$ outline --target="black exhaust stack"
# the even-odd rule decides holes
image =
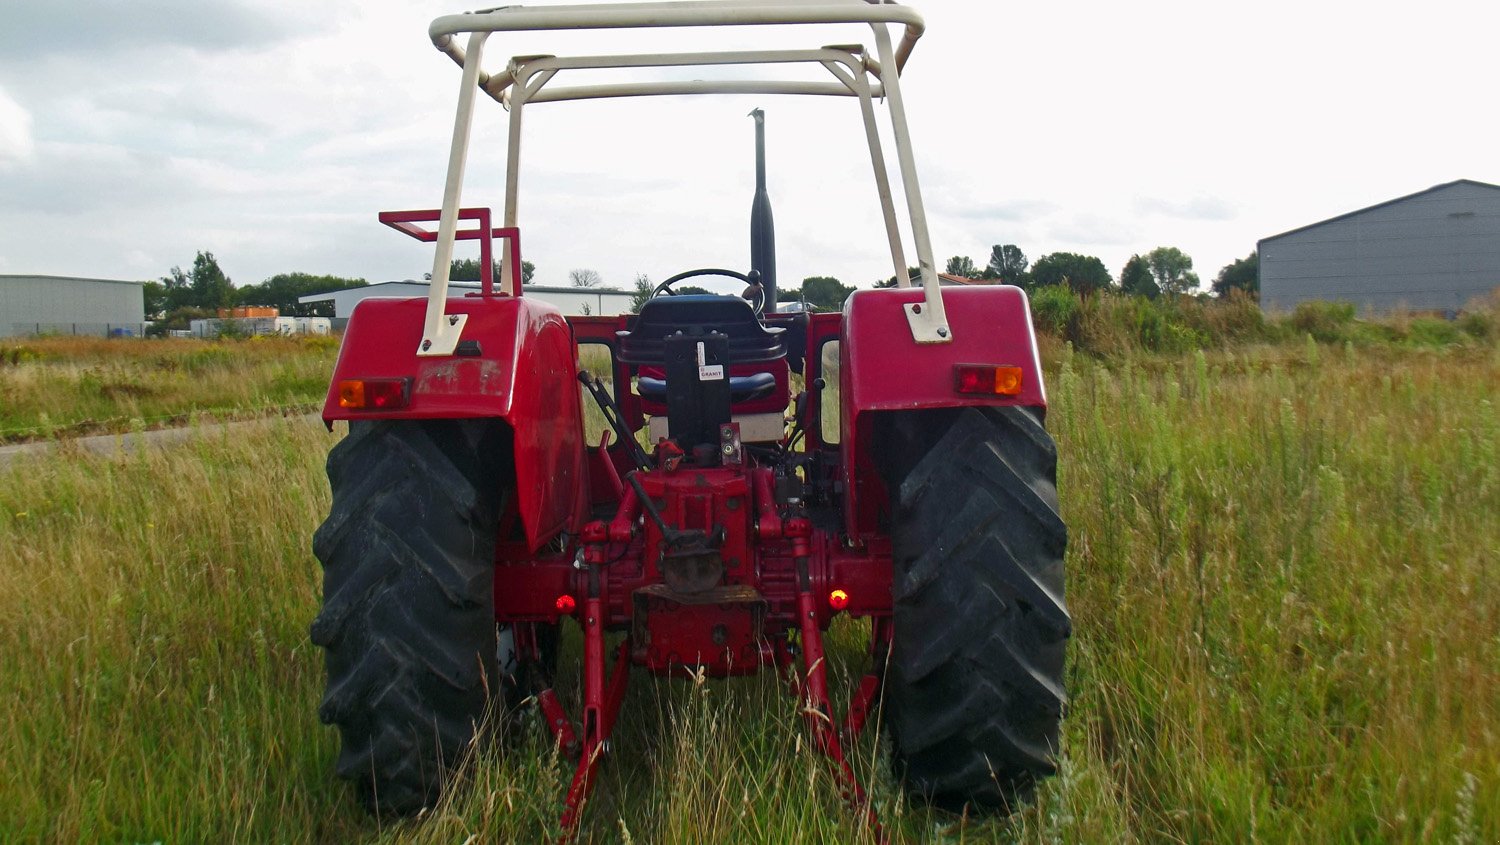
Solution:
[[[751,214],[751,270],[758,273],[764,290],[765,302],[764,313],[776,313],[777,295],[774,230],[771,207],[766,187],[764,123],[764,112],[758,108],[749,113],[755,119],[756,143],[756,185]]]

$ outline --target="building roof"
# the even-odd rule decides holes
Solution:
[[[1289,230],[1261,239],[1260,243],[1271,241],[1327,224],[1356,216],[1361,214],[1462,184],[1497,190],[1500,190],[1500,185],[1465,179],[1461,179],[1439,184],[1417,192],[1392,199]]]
[[[103,279],[99,278],[30,274],[0,274],[0,281],[21,280],[47,280],[92,282],[135,285],[139,286],[145,284],[144,280]]]
[[[987,285],[991,284],[991,280],[982,279],[978,279],[946,273],[938,273],[940,283],[944,283],[962,285]]]
[[[299,303],[310,303],[330,300],[339,294],[362,291],[366,291],[388,285],[404,285],[429,286],[430,280],[392,280],[356,287],[351,287],[300,296]],[[632,292],[611,288],[568,286],[523,285],[523,292],[593,294],[612,294],[631,296]],[[449,281],[449,287],[478,289],[483,285],[476,281]]]

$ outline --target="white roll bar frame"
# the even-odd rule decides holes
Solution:
[[[889,0],[690,0],[671,2],[555,6],[542,8],[508,7],[437,18],[428,29],[434,45],[463,69],[446,179],[420,356],[453,355],[467,315],[446,313],[447,290],[476,93],[481,90],[510,109],[504,227],[517,226],[521,118],[526,104],[613,97],[724,93],[848,96],[859,100],[898,287],[910,286],[889,179],[872,103],[878,97],[888,101],[892,131],[921,274],[924,301],[904,305],[914,340],[919,343],[944,343],[952,340],[939,287],[898,77],[925,26],[916,11]],[[878,59],[870,58],[862,46],[832,46],[815,49],[592,56],[588,57],[518,56],[500,74],[487,74],[480,68],[484,44],[492,32],[559,30],[848,23],[866,23],[873,29]],[[836,81],[812,82],[776,80],[688,80],[581,85],[543,90],[558,73],[571,70],[805,63],[822,65]],[[514,295],[509,240],[502,249],[502,294]],[[903,24],[905,33],[899,46],[892,46],[888,25]],[[459,48],[455,36],[468,32],[467,46]]]

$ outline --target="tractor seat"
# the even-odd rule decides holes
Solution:
[[[632,366],[639,377],[636,385],[645,414],[655,417],[666,415],[665,338],[679,331],[692,334],[720,333],[728,338],[729,363],[728,372],[733,414],[783,414],[789,402],[789,377],[783,328],[763,326],[749,303],[739,297],[711,295],[660,296],[647,301],[628,331],[617,331],[619,361]]]
[[[775,376],[769,372],[758,372],[747,376],[731,376],[729,380],[730,402],[735,405],[767,397],[773,395],[779,386]],[[667,399],[667,383],[665,379],[641,375],[637,382],[637,389],[642,399],[663,404]]]
[[[619,358],[622,363],[635,366],[661,367],[665,365],[664,338],[679,331],[695,334],[717,332],[728,337],[730,363],[736,365],[770,362],[786,358],[782,336],[785,330],[779,327],[767,328],[758,319],[749,303],[739,297],[710,295],[657,296],[647,301],[629,330],[617,332]]]

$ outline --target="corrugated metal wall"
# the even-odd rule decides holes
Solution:
[[[1417,310],[1457,311],[1472,299],[1500,286],[1500,188],[1472,182],[1460,182],[1437,187],[1421,193],[1260,241],[1261,303],[1266,309],[1289,310],[1305,300],[1346,301],[1368,311],[1386,311],[1402,306]]]
[[[104,335],[115,329],[125,329],[136,335],[141,331],[144,320],[142,283],[136,282],[43,276],[0,275],[0,336],[27,335],[40,333],[91,334]]]

